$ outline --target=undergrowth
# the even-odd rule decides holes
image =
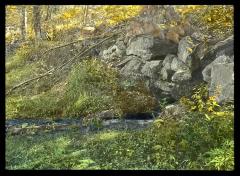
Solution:
[[[226,104],[219,108],[211,110],[197,106],[197,108],[191,108],[198,102],[205,103],[210,101],[215,103],[209,105],[209,107],[216,106],[215,101],[210,97],[205,97],[204,86],[196,89],[192,99],[184,98],[183,105],[189,108],[187,113],[180,119],[158,119],[149,127],[143,130],[136,131],[130,130],[118,131],[120,130],[106,130],[84,134],[80,133],[79,129],[74,129],[63,132],[46,133],[42,132],[32,135],[24,134],[16,136],[7,135],[6,142],[6,165],[7,169],[115,169],[138,169],[190,170],[234,170],[234,154],[233,127],[234,121],[233,104]],[[49,109],[42,108],[36,109],[36,113],[39,113],[45,109],[44,113],[50,115],[58,112],[53,110],[56,104],[48,102],[53,100],[54,95],[51,96],[46,96],[44,100],[49,107]],[[82,97],[80,102],[77,96],[75,104],[84,104],[84,100],[90,97]],[[38,98],[36,97],[29,102],[29,106],[37,103]],[[27,108],[20,105],[15,106],[19,108]]]

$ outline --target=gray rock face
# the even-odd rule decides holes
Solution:
[[[197,81],[193,81],[193,80],[191,81],[186,81],[175,83],[174,87],[172,89],[171,93],[171,97],[172,97],[177,100],[181,98],[183,96],[190,96],[192,91],[193,87],[199,83]]]
[[[175,56],[170,54],[166,56],[163,62],[163,66],[160,72],[160,76],[157,81],[155,81],[154,85],[154,89],[159,89],[160,95],[165,96],[165,95],[170,96],[171,96],[171,98],[177,99],[180,97],[189,93],[189,87],[187,90],[184,85],[186,85],[190,86],[191,84],[187,82],[190,82],[192,78],[190,69],[186,65],[185,63]],[[190,89],[192,88],[191,86]]]
[[[157,88],[160,89],[166,93],[163,94],[171,94],[172,91],[175,85],[175,84],[170,82],[164,81],[158,80],[160,81],[155,81],[154,85],[156,89]]]
[[[141,67],[143,64],[143,62],[137,57],[132,56],[131,60],[120,70],[120,73],[125,76],[132,76],[130,77],[135,78],[139,73],[140,75]]]
[[[168,118],[179,118],[183,117],[186,112],[186,108],[178,104],[173,104],[166,106],[163,111],[160,115],[160,119],[161,117]]]
[[[170,54],[168,55],[167,55],[163,61],[163,67],[160,72],[160,79],[164,80],[165,81],[170,81],[172,76],[173,75],[175,71],[171,69],[171,65],[174,59],[177,59],[176,56],[175,56],[171,54]]]
[[[229,63],[233,62],[231,58],[227,56],[223,55],[218,57],[213,61],[213,62],[206,66],[202,72],[203,76],[203,80],[209,83],[211,80],[211,74],[212,68],[214,64],[225,63]]]
[[[164,67],[161,69],[160,76],[160,78],[165,81],[170,81],[172,76],[174,73],[174,71],[170,69],[168,69]]]
[[[158,60],[154,61],[145,62],[147,63],[142,67],[141,72],[143,75],[151,79],[155,79],[157,78],[162,66],[162,61]]]
[[[176,54],[177,52],[177,45],[175,44],[173,44],[166,40],[161,40],[152,36],[148,35],[143,35],[135,37],[131,40],[128,47],[126,51],[126,55],[133,55],[141,57],[143,61],[154,60],[163,58],[168,54]]]
[[[163,61],[163,67],[166,69],[171,69],[171,64],[173,60],[174,59],[177,57],[171,54],[168,54]]]
[[[188,69],[187,65],[184,64],[179,58],[175,57],[174,57],[171,63],[171,70],[175,71],[182,70],[189,70],[189,67]]]
[[[103,53],[103,58],[106,60],[111,58],[109,57],[115,57],[116,56],[120,57],[122,53],[121,50],[116,46],[118,45],[113,45],[113,46],[108,49],[109,50],[104,50]]]
[[[133,38],[129,45],[129,46],[126,51],[126,55],[133,55],[138,56],[142,58],[142,60],[146,60],[144,61],[150,60],[153,54],[150,50],[150,47],[152,47],[154,43],[154,39],[153,36],[145,36],[143,37],[137,37]]]
[[[233,36],[231,36],[226,39],[222,41],[219,42],[210,48],[210,49],[205,55],[201,61],[201,68],[203,68],[203,69],[213,61],[219,56],[223,55],[230,56],[230,57],[234,55],[234,40]]]
[[[194,53],[195,48],[198,43],[191,38],[190,36],[185,36],[187,37],[182,38],[179,43],[178,50],[178,58],[182,61],[189,67],[191,71],[193,71],[197,70],[200,66],[200,59],[198,57],[194,57],[193,53]]]
[[[219,101],[223,101],[226,99],[231,99],[233,96],[233,84],[225,81],[226,85],[221,82],[217,76],[217,70],[223,72],[227,67],[226,65],[222,66],[216,66],[214,65],[220,63],[224,64],[233,63],[233,36],[212,46],[211,51],[208,51],[208,46],[203,42],[205,37],[200,33],[197,33],[187,36],[181,39],[178,45],[168,41],[159,39],[149,35],[141,35],[133,37],[128,43],[126,49],[123,42],[119,40],[114,45],[104,52],[104,56],[107,61],[116,58],[120,58],[116,65],[119,69],[121,74],[132,80],[143,80],[148,89],[151,91],[156,98],[172,98],[177,100],[183,96],[187,96],[191,94],[193,87],[195,86],[204,80],[209,83],[209,88],[210,92],[215,88],[215,84],[221,83],[224,88],[222,89],[223,94],[219,97]],[[221,73],[223,81],[225,79],[230,79],[228,74]],[[204,63],[208,62],[204,67]],[[213,68],[215,69],[214,74],[213,73]],[[221,53],[227,53],[225,55]]]
[[[195,40],[200,41],[204,41],[204,39],[206,36],[199,32],[195,32],[191,35],[191,39],[192,38]]]
[[[190,80],[192,78],[191,75],[190,71],[184,71],[180,70],[176,72],[175,72],[173,76],[172,77],[172,82],[181,82]]]
[[[234,64],[232,63],[217,63],[212,66],[211,79],[211,81],[209,89],[209,95],[211,96],[216,95],[216,90],[217,92],[219,88],[219,95],[217,95],[217,101],[220,103],[226,102],[234,100]]]

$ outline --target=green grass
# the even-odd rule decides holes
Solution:
[[[7,169],[152,169],[151,163],[148,162],[148,156],[152,155],[149,149],[150,145],[149,141],[143,140],[144,134],[140,132],[118,131],[104,131],[87,135],[80,134],[78,130],[72,130],[67,132],[43,133],[35,135],[7,136],[7,140],[6,145],[7,149],[6,154],[6,159]]]
[[[53,118],[58,117],[61,112],[61,103],[59,98],[56,93],[49,92],[45,93],[44,93],[33,96],[14,96],[7,98],[6,103],[6,113],[7,119],[22,118]]]
[[[201,116],[198,117],[203,120],[197,120],[192,124],[196,129],[195,133],[190,133],[191,129],[187,123],[189,123],[188,119],[182,121],[176,120],[158,120],[150,127],[146,129],[136,131],[124,130],[122,131],[105,129],[97,132],[86,134],[82,134],[77,128],[66,131],[44,132],[40,132],[33,134],[24,134],[15,136],[7,135],[6,140],[6,168],[9,169],[114,169],[146,169],[150,170],[155,169],[173,169],[228,170],[233,170],[234,166],[233,159],[233,130],[229,127],[232,123],[231,117],[215,120],[221,123],[209,122]],[[209,142],[209,145],[205,145],[205,142]],[[215,125],[210,126],[212,123]],[[207,128],[209,126],[212,128]]]
[[[37,61],[36,63],[28,64],[22,67],[19,67],[15,69],[13,69],[8,73],[6,75],[6,89],[9,89],[17,84],[18,84],[23,81],[31,78],[37,75],[38,75],[40,65]]]

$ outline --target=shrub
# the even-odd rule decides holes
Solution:
[[[205,153],[203,157],[204,157],[205,161],[205,166],[209,169],[226,170],[233,170],[234,168],[234,141],[232,140],[226,140],[221,146],[221,147],[214,148],[208,152]]]
[[[79,95],[78,99],[71,105],[73,106],[67,106],[67,107],[64,112],[64,116],[69,116],[73,117],[86,116],[89,114],[90,114],[108,109],[111,107],[110,101],[108,97],[103,95],[104,96],[93,96],[85,94],[81,94],[83,95]]]
[[[117,71],[106,64],[98,60],[94,59],[90,59],[82,62],[74,67],[68,79],[68,86],[65,98],[68,103],[66,113],[66,115],[76,116],[82,115],[86,115],[97,112],[109,109],[113,109],[120,115],[127,113],[131,113],[142,112],[150,111],[156,105],[156,101],[151,95],[149,91],[145,88],[144,84],[140,82],[136,82],[129,86],[129,85],[124,84]]]
[[[193,89],[194,92],[191,98],[182,97],[180,100],[180,103],[185,106],[191,111],[203,112],[208,119],[210,117],[207,115],[213,114],[220,110],[220,106],[217,102],[216,100],[216,96],[208,96],[208,88],[206,84],[201,84],[199,85]],[[219,91],[217,90],[216,89],[215,94],[219,94]]]
[[[70,74],[68,81],[68,89],[67,96],[76,100],[79,97],[77,96],[83,92],[84,92],[88,93],[92,95],[111,94],[114,89],[113,89],[117,81],[117,72],[102,62],[96,59],[91,59],[89,60],[85,60],[80,63],[77,65],[75,65],[71,73]]]
[[[96,112],[101,111],[112,108],[113,104],[112,98],[111,98],[114,92],[117,81],[117,72],[100,61],[95,59],[91,59],[89,60],[85,60],[80,63],[75,65],[68,78],[67,90],[63,100],[68,103],[65,110],[65,116],[69,115],[72,116],[87,115]]]
[[[195,90],[191,98],[182,98],[180,102],[190,110],[183,119],[178,135],[177,146],[179,154],[178,159],[183,161],[186,160],[185,164],[182,168],[190,168],[194,169],[199,168],[203,168],[203,162],[207,161],[201,157],[210,151],[215,151],[215,148],[219,148],[226,140],[233,140],[233,108],[232,104],[227,104],[223,106],[219,106],[216,101],[215,96],[209,97],[207,95],[207,88],[204,84],[199,87],[194,89]],[[221,167],[219,165],[214,169],[218,169]],[[213,166],[210,163],[204,164]],[[217,156],[222,158],[225,156]],[[215,167],[208,167],[212,169]],[[219,151],[218,154],[222,154]],[[217,157],[216,155],[213,157]],[[220,168],[224,168],[224,166]]]
[[[124,83],[125,84],[120,84],[116,93],[114,97],[114,101],[115,101],[122,114],[133,113],[141,113],[148,112],[152,110],[157,106],[157,102],[155,98],[151,95],[150,91],[146,88],[143,82],[139,81],[131,82],[132,81],[127,81],[128,84]]]

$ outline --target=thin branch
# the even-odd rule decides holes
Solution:
[[[56,68],[54,68],[45,73],[38,76],[34,78],[29,79],[11,88],[6,94],[7,95],[8,95],[14,90],[32,81],[42,78],[46,76],[51,75],[62,69],[63,67],[72,62],[77,58],[82,56],[95,47],[99,45],[113,37],[117,35],[122,32],[118,32],[116,33],[115,33],[101,41],[94,45],[88,48],[84,51],[75,56],[65,63]]]
[[[51,70],[47,72],[38,76],[27,80],[11,88],[6,94],[7,95],[8,95],[14,90],[34,80],[35,80],[39,79],[52,74],[52,70]]]
[[[90,38],[90,40],[95,39],[107,37],[105,35],[105,31],[104,33],[94,37],[90,37],[82,39],[81,39],[71,42],[61,45],[51,48],[42,53],[42,55],[44,55],[49,52],[56,49],[64,47],[69,45],[83,41],[89,40]],[[117,27],[121,27],[125,25],[123,24],[122,24]]]
[[[82,52],[72,58],[67,62],[63,64],[57,68],[56,67],[56,71],[60,69],[66,65],[70,63],[76,59],[77,58],[82,56],[89,51],[97,46],[101,44],[107,40],[108,40],[118,34],[122,32],[117,32],[119,33],[116,33],[108,37],[94,45],[93,45],[85,50],[85,51]]]
[[[81,39],[68,43],[54,47],[49,49],[42,53],[42,55],[44,55],[49,52],[56,49],[64,47],[69,45],[83,41],[90,39],[93,39],[100,38],[101,35],[98,35],[100,36],[85,38],[86,39]]]

